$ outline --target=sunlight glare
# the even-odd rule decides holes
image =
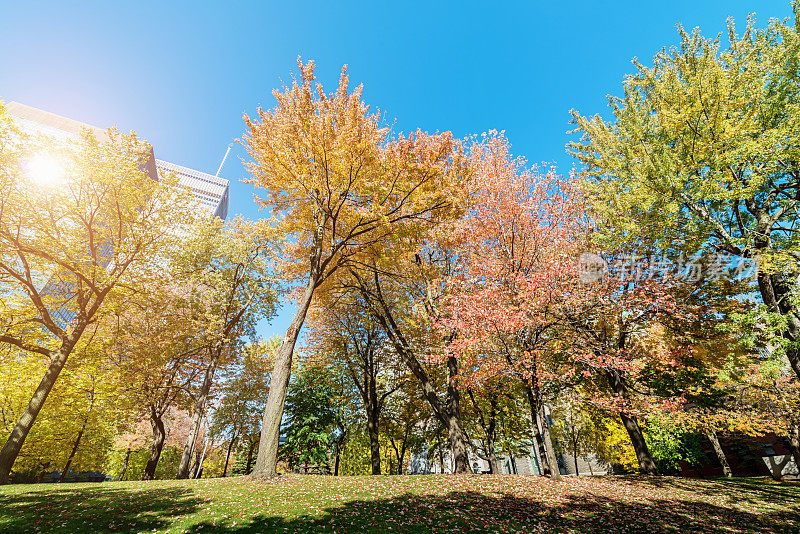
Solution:
[[[27,173],[30,179],[36,184],[44,188],[51,188],[56,186],[62,182],[65,176],[64,168],[60,164],[55,157],[47,153],[41,153],[36,155],[28,161],[27,169]]]

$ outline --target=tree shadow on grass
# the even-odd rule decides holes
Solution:
[[[707,496],[730,503],[739,503],[746,502],[754,504],[767,502],[782,503],[789,503],[800,500],[800,483],[793,481],[786,481],[779,483],[750,478],[736,478],[698,479],[674,477],[643,477],[616,477],[615,482],[620,485],[624,485],[640,489],[647,486],[668,490],[673,489],[687,491],[697,494]]]
[[[3,495],[0,499],[0,532],[7,533],[55,532],[74,533],[84,532],[99,533],[109,532],[120,533],[131,533],[168,527],[176,517],[196,512],[204,501],[196,497],[190,488],[157,488],[133,489],[92,486],[94,487],[37,490]]]
[[[324,513],[316,517],[306,515],[291,519],[261,515],[236,525],[228,523],[199,523],[188,529],[189,533],[240,534],[291,532],[382,533],[391,532],[414,533],[434,532],[463,533],[514,532],[590,533],[673,534],[677,532],[742,534],[747,533],[800,533],[800,504],[786,501],[782,510],[758,514],[700,501],[676,500],[652,500],[645,503],[633,502],[587,494],[566,496],[564,501],[550,505],[534,500],[506,494],[493,496],[468,491],[455,492],[442,496],[407,494],[388,499],[352,501],[337,507],[327,508]]]

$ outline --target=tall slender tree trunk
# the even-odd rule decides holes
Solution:
[[[551,470],[551,474],[550,476],[552,480],[561,481],[561,476],[555,452],[549,425],[544,405],[540,404],[539,409],[540,419],[542,427],[542,436],[544,443],[547,456],[547,460]]]
[[[85,428],[86,424],[84,423],[77,435],[69,456],[65,465],[59,477],[58,482],[64,482],[66,475],[70,468],[74,457],[80,445],[81,439],[84,433]]]
[[[545,439],[544,429],[546,424],[541,415],[541,402],[533,384],[533,379],[522,380],[531,411],[531,424],[534,437],[542,464],[543,475],[550,477],[554,480],[560,480],[560,474],[554,452],[552,450],[552,440]],[[549,428],[546,435],[549,436]]]
[[[231,439],[227,450],[223,473],[223,478],[227,476],[227,471],[230,457],[234,443],[237,437],[235,431]]]
[[[212,384],[216,366],[219,356],[220,347],[214,347],[209,364],[206,370],[203,383],[195,401],[193,417],[192,423],[188,438],[181,457],[176,477],[178,479],[185,479],[189,478],[189,466],[194,448],[200,431],[201,423],[209,393]]]
[[[469,471],[465,434],[460,421],[460,399],[457,388],[453,382],[452,362],[448,361],[448,367],[451,373],[451,379],[448,388],[449,401],[445,404],[440,401],[439,397],[428,376],[393,323],[389,324],[386,316],[378,316],[390,339],[403,357],[407,365],[419,382],[424,396],[437,418],[445,427],[448,433],[448,440],[454,463],[454,473],[463,474]]]
[[[35,421],[66,362],[74,346],[74,339],[80,336],[84,327],[80,327],[74,331],[68,342],[64,342],[54,354],[45,374],[0,452],[0,485],[8,483],[12,467]]]
[[[441,435],[441,428],[437,426],[437,448],[439,464],[440,469],[440,473],[444,474],[444,460],[443,449],[442,445],[443,439]]]
[[[334,471],[333,476],[339,476],[339,471],[341,452],[342,447],[344,439],[340,438],[341,439],[337,439],[336,444],[335,458]]]
[[[193,478],[198,479],[202,477],[203,464],[206,458],[207,452],[210,447],[213,451],[213,440],[207,435],[204,441],[204,446],[202,451],[199,457],[199,462],[197,468],[194,472]]]
[[[376,270],[373,274],[376,295],[371,295],[362,285],[361,289],[362,295],[367,302],[372,302],[377,305],[373,315],[381,325],[395,349],[420,384],[423,395],[430,405],[435,416],[447,428],[449,443],[454,462],[454,473],[461,474],[469,472],[465,433],[460,422],[459,396],[455,381],[457,360],[451,356],[447,361],[449,377],[448,386],[448,401],[442,402],[427,373],[418,360],[411,346],[408,342],[394,319],[393,315],[382,294],[379,277]]]
[[[407,448],[408,441],[407,436],[403,443],[401,447],[400,452],[398,459],[398,467],[397,474],[402,476],[404,469],[404,459]]]
[[[489,464],[489,469],[491,474],[498,474],[498,467],[496,451],[496,442],[495,438],[496,434],[497,410],[497,401],[495,396],[491,396],[490,400],[488,417],[484,417],[484,413],[479,407],[474,397],[472,390],[467,390],[469,396],[472,401],[474,409],[478,416],[478,421],[484,432],[486,457],[484,458]]]
[[[131,452],[131,448],[130,445],[127,449],[123,465],[123,468],[120,475],[119,476],[119,480],[124,480],[124,477],[127,471],[129,464]]]
[[[724,476],[729,478],[732,477],[732,472],[720,443],[716,431],[710,425],[706,430],[706,435],[712,445],[716,456],[722,467]]]
[[[575,468],[575,475],[579,477],[578,455],[578,442],[577,438],[573,440],[573,457]]]
[[[246,474],[250,474],[252,472],[253,464],[253,453],[255,448],[258,443],[259,442],[254,440],[250,442],[248,450],[248,454],[246,462],[245,471]]]
[[[378,429],[379,420],[376,408],[368,413],[368,431],[370,443],[370,449],[371,469],[372,475],[381,475],[381,464],[380,449]]]
[[[150,419],[153,435],[153,442],[150,448],[150,455],[143,474],[142,480],[154,480],[156,468],[162,451],[166,436],[164,423],[162,418],[151,405],[151,412]]]
[[[363,381],[362,398],[367,418],[367,427],[370,445],[370,451],[371,471],[372,475],[381,475],[381,460],[379,440],[379,431],[380,409],[377,392],[377,386],[374,373],[374,368],[368,363],[363,372]]]
[[[398,448],[397,444],[392,436],[389,436],[390,443],[395,454],[395,458],[397,461],[397,469],[393,471],[390,468],[390,474],[395,473],[393,474],[402,475],[403,473],[403,468],[405,453],[407,448],[408,438],[408,428],[406,428],[405,432],[404,430],[403,440],[399,448]]]
[[[195,460],[193,465],[191,469],[191,475],[193,475],[189,478],[197,478],[197,474],[199,471],[200,464],[201,458],[201,454],[202,454],[200,450],[196,450],[198,451],[195,451]]]
[[[634,415],[630,415],[623,412],[620,415],[621,420],[629,436],[636,455],[640,473],[651,475],[658,475],[659,473],[656,465],[653,460],[637,419]],[[610,370],[606,369],[604,374],[609,384],[616,395],[626,399],[628,398],[628,390],[620,373],[616,370]]]
[[[541,425],[538,413],[533,407],[532,412],[532,431],[539,459],[541,463],[541,467],[542,475],[549,477],[552,473],[546,451],[541,431]]]
[[[277,460],[281,422],[284,410],[286,396],[291,373],[291,367],[294,348],[312,299],[314,290],[317,284],[316,269],[312,269],[308,284],[302,296],[297,313],[286,333],[278,353],[271,378],[267,402],[264,413],[257,458],[251,477],[268,478],[277,476]]]
[[[448,387],[448,403],[442,403],[428,376],[393,322],[389,323],[390,317],[379,316],[378,318],[382,323],[390,339],[403,357],[407,365],[419,382],[424,396],[433,410],[434,414],[444,426],[448,434],[448,441],[454,464],[454,474],[463,474],[469,471],[465,434],[460,421],[460,397],[454,382],[455,376],[453,369],[455,358],[448,358],[448,369],[450,376]]]

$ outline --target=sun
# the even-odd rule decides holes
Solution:
[[[48,153],[41,153],[34,156],[27,162],[26,169],[26,173],[32,182],[43,188],[52,188],[57,186],[62,183],[65,177],[65,170],[56,158],[52,155]]]

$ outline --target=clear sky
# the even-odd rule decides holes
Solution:
[[[351,83],[364,83],[364,99],[396,122],[396,130],[451,130],[459,137],[492,129],[505,130],[515,152],[533,162],[555,163],[566,173],[573,164],[565,152],[571,107],[585,114],[606,113],[606,94],[619,94],[623,76],[633,71],[630,61],[635,56],[646,64],[659,49],[677,43],[676,23],[714,35],[724,30],[729,15],[743,28],[747,14],[755,11],[761,27],[771,18],[786,18],[791,12],[788,0],[721,0],[522,2],[287,2],[283,3],[227,1],[48,2],[0,0],[0,99],[24,103],[97,126],[133,130],[153,144],[157,157],[214,174],[229,142],[243,134],[242,112],[253,114],[257,105],[272,106],[271,90],[289,80],[298,55],[316,61],[318,79],[332,91],[342,65],[348,63]],[[258,217],[251,186],[239,182],[245,173],[240,159],[246,155],[236,147],[221,174],[232,182],[229,216]],[[288,305],[277,319],[261,327],[262,335],[283,334],[293,311]]]

